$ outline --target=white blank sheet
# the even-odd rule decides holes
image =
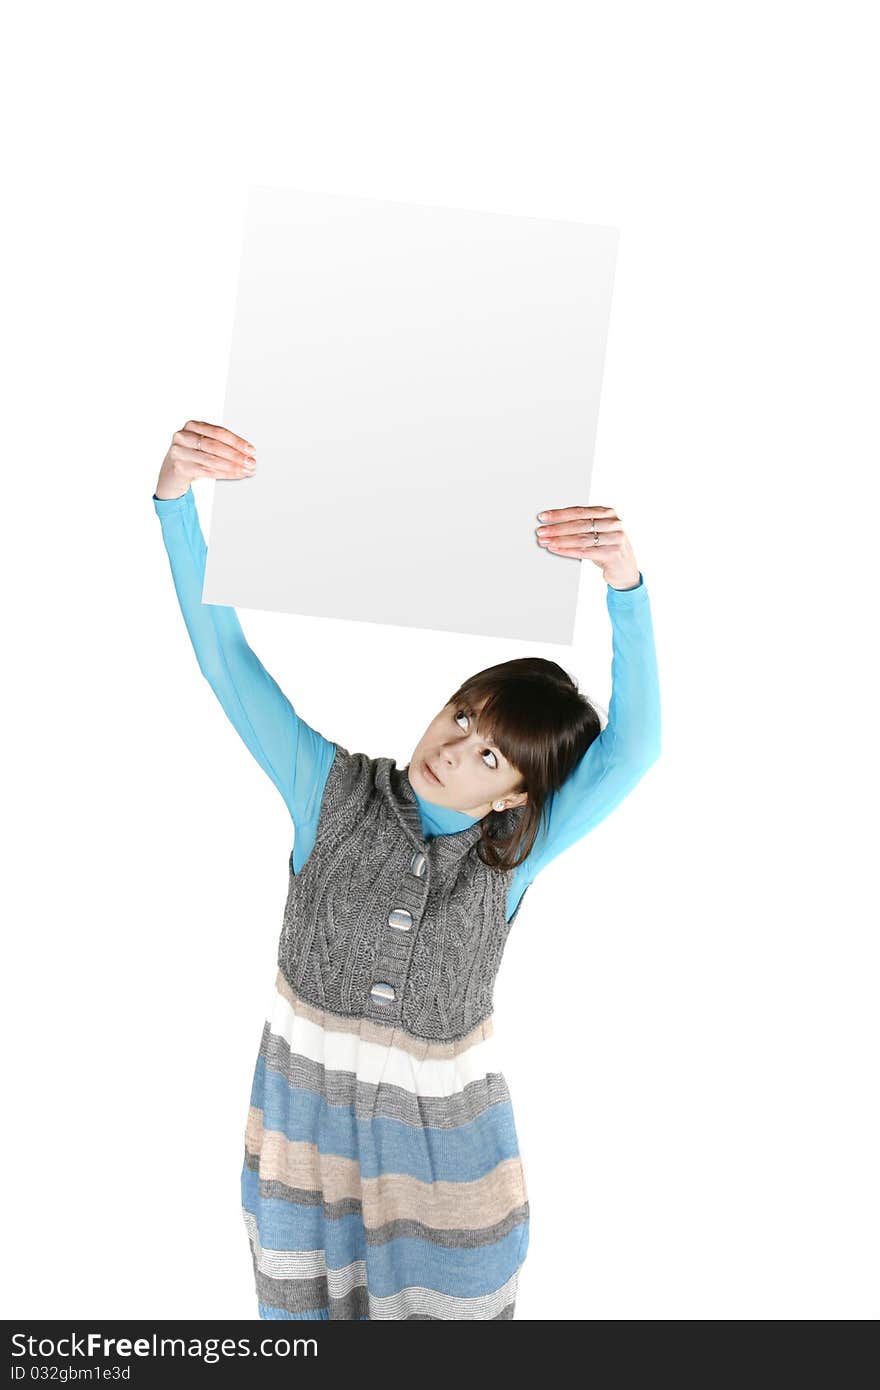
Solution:
[[[590,479],[618,234],[613,227],[257,186],[249,190],[223,425],[256,444],[258,468],[253,478],[216,482],[203,599],[207,603],[556,643],[573,639],[581,561],[543,552],[535,541],[538,510],[589,503]]]

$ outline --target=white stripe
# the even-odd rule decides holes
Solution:
[[[257,1222],[252,1213],[243,1207],[244,1222],[250,1238],[253,1243],[257,1267],[267,1277],[280,1280],[289,1279],[309,1279],[323,1276],[327,1278],[330,1295],[335,1298],[345,1298],[355,1287],[367,1285],[366,1263],[362,1260],[355,1261],[342,1268],[327,1270],[325,1250],[299,1251],[278,1250],[261,1246]]]
[[[412,1314],[428,1315],[445,1320],[491,1319],[501,1312],[516,1296],[519,1274],[518,1269],[502,1287],[487,1294],[471,1297],[454,1296],[420,1286],[410,1286],[393,1295],[379,1297],[368,1293],[370,1316],[371,1320],[392,1319],[401,1320]]]
[[[386,1083],[400,1087],[417,1096],[452,1096],[463,1090],[469,1083],[499,1071],[494,1034],[479,1040],[453,1058],[419,1060],[402,1048],[366,1041],[356,1033],[327,1030],[296,1012],[285,997],[277,989],[273,996],[267,1021],[272,1034],[286,1041],[292,1052],[323,1065],[328,1069],[355,1073],[358,1080],[373,1084]]]

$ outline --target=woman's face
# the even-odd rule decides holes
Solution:
[[[518,770],[506,760],[491,739],[481,738],[477,731],[479,710],[472,716],[464,709],[447,704],[432,721],[413,752],[408,769],[409,782],[419,794],[431,802],[481,818],[493,809],[495,803],[503,800],[505,809],[524,803],[528,797],[524,791],[513,791],[522,782]]]

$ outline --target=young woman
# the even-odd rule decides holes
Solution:
[[[223,427],[192,421],[174,434],[153,498],[186,626],[202,671],[235,728],[285,799],[295,830],[276,976],[254,1073],[241,1176],[242,1209],[253,1261],[259,1317],[290,1319],[512,1319],[518,1279],[529,1243],[529,1204],[508,1087],[495,1055],[491,995],[508,931],[527,888],[544,866],[597,825],[637,783],[660,753],[660,709],[657,668],[647,590],[619,518],[611,507],[572,506],[540,514],[537,541],[554,554],[591,560],[603,571],[612,626],[612,693],[606,727],[562,667],[541,657],[506,661],[467,678],[436,713],[402,771],[391,758],[353,754],[306,725],[247,643],[233,608],[201,603],[206,551],[190,486],[192,479],[251,477],[257,465],[253,445]]]

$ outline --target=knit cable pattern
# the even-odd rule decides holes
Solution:
[[[405,769],[398,769],[393,759],[354,754],[338,744],[324,790],[314,846],[298,875],[291,868],[277,963],[291,987],[316,1006],[344,1016],[387,1022],[423,1039],[452,1042],[465,1036],[492,1014],[492,992],[510,925],[506,919],[507,894],[512,872],[489,869],[477,855],[482,822],[452,834],[424,839],[416,798]],[[412,917],[412,930],[398,930],[388,923],[393,909],[405,909]],[[391,985],[395,993],[390,1003],[374,997],[370,989],[378,980]],[[427,857],[427,871],[420,877],[412,871],[413,855],[419,850]],[[518,807],[504,813],[503,829],[510,831],[520,814]]]

